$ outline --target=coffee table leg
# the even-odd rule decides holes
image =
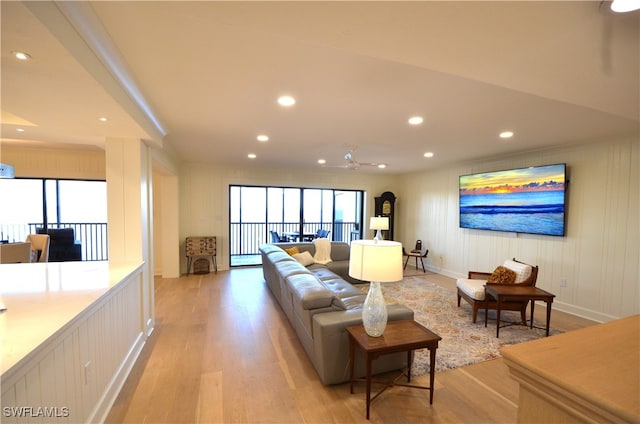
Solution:
[[[410,382],[411,380],[411,376],[412,358],[412,354],[411,356],[412,351],[410,349],[407,353],[407,381]]]
[[[431,348],[430,350],[429,348],[430,356],[430,386],[429,390],[430,392],[430,404],[433,404],[434,386],[435,369],[436,357],[436,350],[435,348]]]
[[[372,364],[372,360],[370,355],[366,353],[366,418],[368,421],[370,414],[371,390]]]

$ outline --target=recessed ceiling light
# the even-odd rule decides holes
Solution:
[[[432,158],[434,155],[434,153],[432,152],[425,152],[423,156],[427,158]]]
[[[500,133],[499,137],[505,139],[513,137],[514,133],[511,131],[504,131]]]
[[[423,118],[420,116],[414,116],[410,118],[409,117],[408,123],[412,125],[419,125],[423,123]]]
[[[277,101],[282,106],[288,107],[293,106],[296,102],[295,98],[291,96],[287,95],[282,95],[284,96],[279,97]]]
[[[102,122],[107,122],[108,120],[109,119],[105,117],[101,117],[97,119]]]
[[[382,169],[386,168],[386,164],[378,164],[378,168],[381,169]]]
[[[325,164],[326,164],[326,160],[324,159],[319,159],[317,162],[317,163],[322,165]]]
[[[252,153],[251,153],[246,156],[250,159],[254,159],[257,158],[257,155]]]
[[[25,129],[21,128],[17,128],[16,131],[21,132],[25,132]]]
[[[262,134],[257,136],[257,140],[261,142],[265,142],[269,140],[269,137],[266,135],[265,135]]]
[[[13,52],[14,55],[17,59],[25,61],[31,59],[31,57],[28,53],[22,52]]]

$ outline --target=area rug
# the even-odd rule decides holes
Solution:
[[[413,310],[415,320],[442,337],[437,350],[436,371],[442,371],[501,357],[499,350],[502,346],[514,344],[545,337],[545,330],[516,325],[500,328],[500,338],[495,338],[496,332],[495,311],[490,310],[488,326],[484,327],[484,311],[479,311],[477,323],[472,323],[472,310],[470,305],[463,300],[458,308],[456,293],[428,281],[428,276],[405,277],[401,282],[381,283],[383,294],[387,303],[402,303]],[[425,348],[415,352],[412,375],[418,376],[429,373],[429,352]],[[516,322],[520,320],[520,312],[502,311],[501,320]],[[368,290],[368,284],[363,284],[358,286],[365,294]],[[552,328],[549,335],[561,333],[560,331]],[[534,326],[543,327],[545,323],[540,323],[534,320]]]

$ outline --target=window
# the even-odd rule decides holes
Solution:
[[[12,208],[0,208],[0,239],[4,242],[23,242],[28,234],[40,231],[44,228],[73,228],[76,240],[82,245],[82,260],[108,260],[107,223],[107,204],[106,181],[46,179],[17,179],[0,179],[0,201],[5,205],[12,205]]]
[[[243,186],[230,186],[230,244],[231,266],[260,264],[258,246],[272,241],[271,232],[275,232],[281,237],[287,237],[293,240],[311,240],[320,229],[327,231],[331,240],[348,242],[355,238],[360,238],[360,225],[362,218],[363,191],[302,188]]]

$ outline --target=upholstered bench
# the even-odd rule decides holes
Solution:
[[[491,297],[486,298],[485,291],[485,284],[489,283],[494,284],[512,284],[526,286],[536,286],[538,271],[538,266],[534,266],[518,261],[514,258],[513,260],[507,260],[492,273],[483,272],[469,271],[467,279],[460,278],[456,281],[457,293],[457,303],[459,308],[461,299],[465,299],[472,307],[472,322],[476,324],[477,318],[478,309],[497,309],[497,302]],[[521,311],[522,322],[526,322],[526,309],[529,302],[503,302],[501,306],[501,310]]]

